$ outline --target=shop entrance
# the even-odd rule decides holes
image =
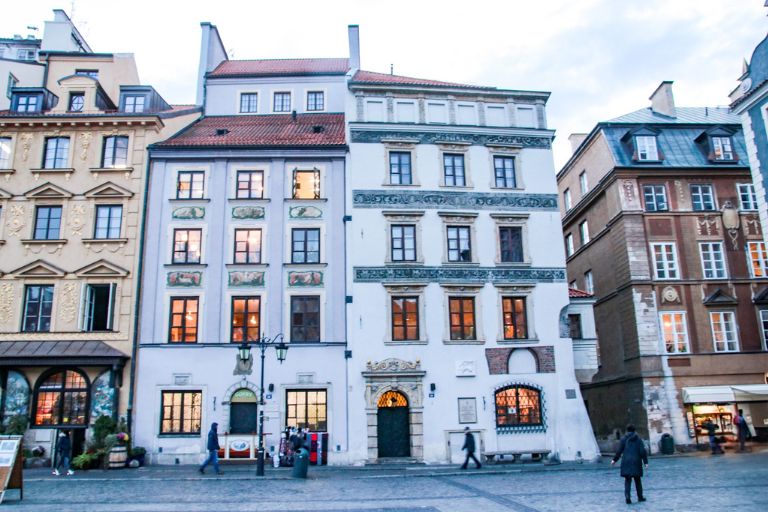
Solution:
[[[692,422],[694,428],[696,441],[698,443],[708,443],[708,431],[702,426],[709,418],[717,426],[716,435],[719,437],[723,437],[725,441],[733,441],[735,437],[734,433],[733,418],[736,411],[734,406],[730,404],[694,404],[692,407]]]
[[[236,391],[232,396],[230,403],[230,416],[229,431],[233,434],[243,434],[252,433],[257,431],[257,420],[258,414],[257,407],[257,399],[255,393],[249,389],[243,388]]]
[[[407,398],[403,394],[396,391],[388,391],[381,396],[378,402],[377,420],[378,458],[391,457],[410,457],[410,441],[409,410]]]

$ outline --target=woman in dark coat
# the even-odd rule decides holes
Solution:
[[[634,425],[627,425],[627,433],[621,440],[619,448],[610,464],[614,465],[620,458],[622,458],[620,475],[625,478],[625,496],[627,505],[631,503],[630,493],[632,480],[634,479],[638,501],[641,502],[646,500],[643,494],[641,478],[643,475],[643,467],[648,467],[648,461],[647,454],[643,440],[636,434]]]

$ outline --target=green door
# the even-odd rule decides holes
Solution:
[[[410,457],[410,449],[409,409],[405,396],[398,392],[390,391],[382,396],[378,403],[377,422],[378,458],[391,457]]]

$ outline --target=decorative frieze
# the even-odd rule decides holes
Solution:
[[[230,271],[228,274],[228,285],[234,287],[263,287],[265,280],[265,273],[262,271]]]
[[[323,214],[322,210],[314,206],[295,206],[289,208],[289,218],[307,218],[314,219],[321,218]]]
[[[192,220],[203,219],[205,216],[205,208],[198,206],[187,206],[174,209],[172,213],[172,218],[176,219],[187,220]]]
[[[362,283],[421,282],[460,283],[484,283],[489,282],[493,284],[528,282],[532,283],[545,282],[565,282],[566,276],[564,268],[512,268],[478,267],[463,268],[447,267],[354,267],[354,281]]]
[[[19,233],[26,224],[24,205],[11,205],[9,208],[10,211],[8,216],[8,220],[6,224],[9,236],[13,236],[20,237]]]
[[[368,361],[366,365],[366,370],[369,372],[405,372],[409,371],[420,370],[421,368],[420,360],[416,360],[412,362],[394,358],[390,358],[380,361]]]
[[[319,271],[288,271],[288,285],[292,287],[308,287],[323,286],[323,272]]]
[[[454,143],[461,144],[486,145],[516,145],[526,148],[551,149],[551,136],[545,136],[498,135],[479,133],[458,133],[415,131],[369,130],[357,130],[353,128],[351,132],[351,142],[356,143],[380,143],[385,140],[392,139],[407,139],[422,144]]]
[[[374,190],[353,190],[353,206],[360,208],[406,208],[453,209],[522,211],[535,210],[558,211],[557,194],[532,194],[511,192],[507,193],[451,192],[446,191]]]
[[[61,320],[66,323],[70,323],[75,320],[77,312],[77,285],[71,282],[65,284],[61,287],[60,298],[60,306],[59,308]]]
[[[167,286],[172,287],[193,287],[200,286],[202,281],[202,271],[175,271],[167,273]]]
[[[258,206],[240,206],[232,208],[232,219],[261,219],[265,217],[265,208]]]
[[[14,287],[12,283],[5,283],[0,286],[0,325],[3,325],[10,321],[12,317],[14,309]]]

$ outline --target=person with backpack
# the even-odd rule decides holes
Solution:
[[[633,479],[634,481],[638,502],[646,501],[643,492],[642,483],[641,479],[643,475],[643,467],[648,468],[648,463],[647,452],[643,440],[637,435],[634,425],[628,425],[626,429],[627,433],[621,440],[620,445],[610,464],[613,465],[621,458],[621,475],[625,480],[625,497],[627,505],[631,503],[631,485]]]

